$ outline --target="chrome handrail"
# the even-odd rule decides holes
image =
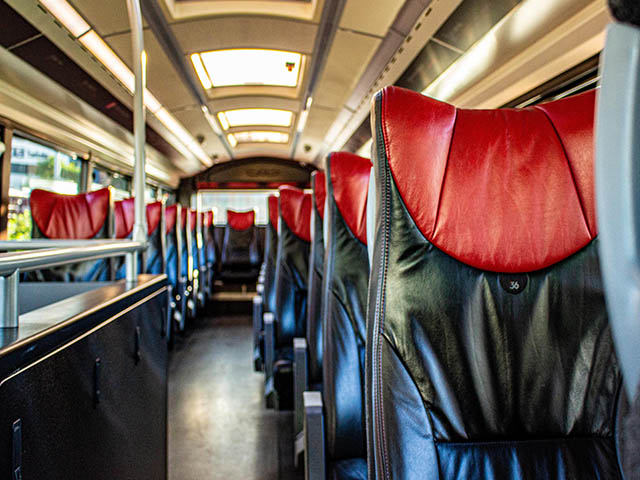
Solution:
[[[0,250],[12,250],[9,252],[0,254],[0,328],[15,328],[19,327],[18,301],[19,274],[25,272],[68,264],[120,256],[126,256],[127,270],[134,271],[135,267],[136,253],[142,251],[146,248],[146,243],[129,240],[55,240],[40,239],[29,241],[0,241]],[[126,282],[135,282],[135,276],[127,276]]]

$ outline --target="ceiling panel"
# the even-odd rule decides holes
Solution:
[[[345,103],[377,48],[380,43],[379,39],[346,31],[338,31],[336,35],[323,73],[314,96],[314,102],[324,107],[339,109]]]
[[[201,144],[204,150],[209,156],[217,155],[221,158],[226,157],[226,151],[219,139],[207,122],[199,107],[184,109],[173,113],[180,123],[196,138],[200,135],[204,136],[205,141]]]
[[[348,0],[346,4],[340,22],[341,28],[364,32],[381,37],[385,35],[400,9],[404,3],[404,0],[375,0],[375,6],[372,6],[371,0]]]
[[[196,101],[184,84],[153,34],[150,30],[145,30],[144,39],[148,59],[147,64],[147,87],[162,104],[170,110],[195,105]],[[106,41],[111,47],[130,68],[132,64],[131,43],[130,33],[109,37]]]
[[[430,40],[394,85],[420,92],[429,85],[435,79],[461,55],[458,52]]]
[[[68,0],[85,18],[96,30],[103,37],[117,33],[127,32],[130,30],[126,0]]]
[[[210,110],[216,112],[222,110],[241,108],[273,108],[289,110],[297,112],[300,107],[300,102],[296,100],[274,97],[252,96],[243,96],[241,97],[225,98],[208,102]]]
[[[306,22],[267,17],[235,16],[237,17],[218,17],[171,24],[172,28],[186,54],[218,49],[238,47],[256,47],[287,50],[310,54],[313,48],[317,26]]]
[[[337,116],[338,111],[333,109],[327,109],[315,106],[312,106],[305,129],[300,139],[296,154],[297,159],[303,160],[311,162],[316,156],[321,149],[322,142],[328,130]],[[311,146],[311,150],[305,153],[304,149],[305,144]]]

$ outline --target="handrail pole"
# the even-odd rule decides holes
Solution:
[[[18,297],[19,273],[17,269],[14,272],[6,276],[0,276],[0,328],[17,328],[19,324]]]
[[[145,162],[145,117],[144,94],[146,79],[146,53],[144,49],[144,43],[142,23],[142,14],[139,0],[127,0],[128,13],[131,31],[133,60],[133,69],[135,77],[135,85],[133,102],[134,124],[134,203],[135,218],[132,234],[132,239],[143,243],[147,241],[145,202],[145,185],[146,181]],[[137,255],[127,255],[126,282],[134,282],[137,278]]]

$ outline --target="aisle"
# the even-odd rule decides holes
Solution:
[[[169,480],[232,480],[236,479],[285,480],[301,478],[292,472],[292,414],[264,409],[263,394],[263,375],[253,371],[251,364],[251,320],[248,315],[200,319],[198,325],[178,343],[171,357],[169,373],[169,420],[168,444]]]

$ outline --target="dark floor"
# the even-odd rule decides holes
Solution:
[[[251,317],[241,314],[202,318],[177,344],[171,356],[169,372],[169,480],[239,479],[246,480],[295,480],[303,478],[293,470],[292,414],[265,409],[263,397],[263,374],[254,372],[252,366]]]

